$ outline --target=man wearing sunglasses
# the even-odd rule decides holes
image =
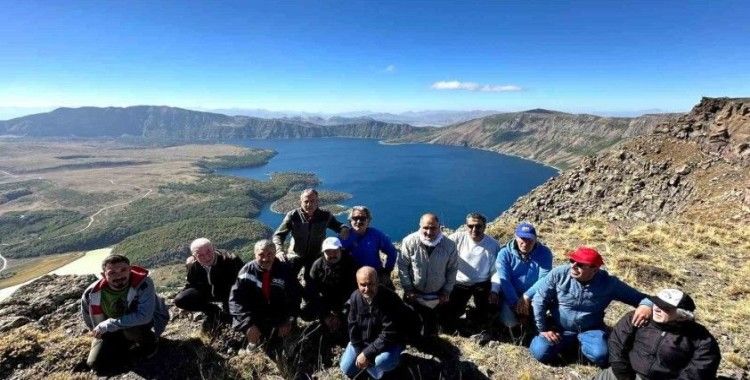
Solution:
[[[650,319],[652,302],[643,294],[600,268],[604,263],[602,257],[594,248],[580,247],[569,255],[570,263],[556,267],[541,281],[532,303],[536,327],[540,333],[532,341],[529,348],[533,357],[544,364],[558,362],[561,353],[570,346],[579,343],[583,356],[602,369],[608,365],[608,352],[606,327],[604,323],[604,311],[614,299],[638,308],[630,319],[635,326],[642,326]],[[546,317],[549,310],[551,317]]]
[[[364,206],[353,206],[350,212],[349,217],[351,225],[351,232],[346,239],[341,235],[341,243],[344,250],[350,253],[354,261],[355,269],[367,266],[377,269],[380,284],[393,289],[393,285],[390,276],[395,266],[398,255],[397,251],[389,237],[379,230],[370,226],[372,215],[369,209]],[[381,251],[387,256],[384,264],[380,256]]]
[[[485,234],[486,222],[486,217],[478,213],[469,213],[466,218],[466,230],[453,233],[449,237],[456,245],[458,252],[458,272],[456,276],[456,283],[450,296],[448,304],[448,319],[445,323],[448,330],[455,330],[460,317],[466,310],[467,303],[472,297],[476,308],[476,316],[479,322],[486,321],[491,313],[491,306],[498,304],[498,294],[491,292],[491,279],[495,272],[495,261],[501,245],[493,238]],[[467,319],[472,318],[467,313]]]

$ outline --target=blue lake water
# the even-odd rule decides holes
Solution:
[[[438,213],[442,224],[455,229],[462,224],[467,213],[478,210],[492,220],[502,213],[519,197],[558,173],[555,169],[528,160],[470,148],[424,144],[386,145],[372,139],[322,138],[305,139],[234,140],[230,143],[249,147],[274,149],[279,153],[266,165],[254,168],[223,170],[222,174],[265,180],[271,172],[298,171],[315,173],[321,181],[320,189],[350,193],[353,197],[343,202],[345,206],[362,205],[368,206],[373,214],[372,226],[382,230],[395,241],[399,241],[409,233],[417,229],[419,216],[428,211]],[[284,216],[271,212],[267,204],[258,218],[274,230]],[[343,214],[337,217],[343,223],[347,217]]]

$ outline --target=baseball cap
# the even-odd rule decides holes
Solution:
[[[322,246],[321,252],[323,252],[328,250],[341,249],[342,245],[340,241],[337,237],[328,237],[323,241]]]
[[[589,247],[582,246],[579,247],[569,255],[569,258],[577,262],[598,267],[602,266],[604,263],[603,259],[596,249]]]
[[[661,309],[668,310],[680,309],[693,313],[695,310],[696,306],[692,298],[687,294],[677,289],[663,289],[656,295],[648,298]]]
[[[522,222],[517,225],[515,231],[515,235],[521,238],[526,239],[536,239],[537,235],[536,236],[536,231],[534,227],[531,223],[527,222]]]

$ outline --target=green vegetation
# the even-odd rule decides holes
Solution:
[[[341,192],[325,191],[319,191],[319,203],[321,208],[328,210],[335,214],[341,213],[347,209],[337,203],[353,197],[351,194]],[[273,203],[272,210],[278,213],[285,213],[299,207],[299,203],[300,191],[291,191]]]
[[[276,152],[272,150],[262,149],[253,149],[252,151],[242,155],[229,155],[221,156],[211,159],[200,160],[197,164],[199,166],[212,171],[217,169],[238,168],[254,167],[261,166],[267,163],[272,157],[276,155]]]
[[[228,218],[194,218],[182,220],[147,230],[124,239],[114,248],[113,253],[122,254],[130,258],[132,262],[149,267],[153,267],[178,263],[182,263],[189,255],[189,245],[192,240],[198,237],[209,237],[217,248],[233,252],[246,260],[252,257],[252,245],[258,240],[270,236],[271,231],[264,225],[257,221],[239,217]]]
[[[178,224],[169,228],[184,231],[190,225],[189,220],[196,218],[216,219],[211,225],[227,226],[227,219],[239,218],[247,221],[258,214],[262,205],[279,198],[292,189],[314,186],[319,182],[312,173],[274,173],[268,181],[249,180],[233,177],[206,175],[194,182],[172,183],[161,187],[155,196],[141,199],[122,207],[111,209],[98,215],[94,224],[86,230],[75,233],[86,226],[87,216],[79,212],[67,209],[50,211],[18,212],[7,213],[0,217],[0,234],[3,243],[12,244],[3,248],[3,255],[13,258],[28,257],[64,252],[93,249],[118,243],[131,236],[173,223]],[[87,201],[86,195],[72,190],[54,189],[48,193],[61,198],[64,205]],[[150,243],[146,252],[153,254],[167,251],[175,246],[166,240],[159,239]],[[265,235],[258,233],[249,233],[252,229],[235,236],[254,238]],[[244,242],[238,241],[227,245],[233,249],[242,249]]]

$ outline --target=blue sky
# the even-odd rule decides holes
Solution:
[[[687,111],[703,96],[750,96],[750,12],[743,1],[647,1],[545,1],[491,2],[449,1],[233,2],[152,1],[0,1],[0,117],[58,106],[159,104],[198,109],[229,108],[258,108],[330,113],[363,110],[394,112],[432,109],[513,111],[540,107],[571,112],[628,113],[642,110]]]

